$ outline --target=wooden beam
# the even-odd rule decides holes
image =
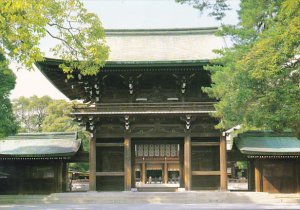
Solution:
[[[226,138],[225,136],[221,136],[220,139],[220,190],[223,191],[227,191],[227,184],[228,186],[227,179],[227,165],[226,142]]]
[[[168,164],[166,161],[164,164],[163,178],[164,184],[167,184],[168,182]]]
[[[130,191],[131,189],[131,175],[132,170],[131,161],[131,138],[127,137],[125,138],[124,139],[124,190],[126,191]]]
[[[96,143],[96,147],[122,147],[125,145],[122,143]]]
[[[91,137],[90,140],[90,145],[89,162],[89,172],[90,170],[89,179],[89,190],[92,191],[96,191],[96,139],[93,137]]]
[[[255,191],[258,192],[262,192],[262,188],[261,185],[262,187],[261,179],[262,181],[261,176],[261,165],[260,160],[255,160],[255,165],[254,163],[255,170],[254,168],[255,172],[255,175],[254,173],[255,179]]]
[[[184,174],[185,190],[187,191],[191,190],[191,177],[192,179],[191,172],[191,138],[188,134],[184,139]]]
[[[195,146],[219,146],[220,144],[220,142],[192,142],[192,144],[190,145]]]
[[[202,176],[211,175],[219,175],[222,173],[219,171],[192,171],[192,175],[200,176],[204,175]]]
[[[147,163],[156,164],[164,164],[165,161],[159,160],[137,160],[136,163],[142,163],[146,161]],[[178,159],[177,161],[166,161],[169,163],[178,163]]]
[[[123,172],[96,172],[96,176],[124,176],[125,173]]]
[[[142,164],[142,169],[141,173],[142,171],[141,176],[141,180],[144,185],[146,181],[146,166],[144,161]]]

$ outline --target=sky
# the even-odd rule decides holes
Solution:
[[[219,26],[223,23],[228,24],[236,24],[238,20],[236,10],[238,9],[239,1],[237,0],[229,0],[232,10],[228,12],[225,18],[220,23],[213,18],[208,16],[207,12],[202,14],[196,9],[189,5],[184,5],[176,3],[175,0],[84,0],[83,2],[88,10],[98,15],[105,29],[141,29],[164,28],[193,28]],[[17,68],[18,64],[11,63],[10,67],[15,72],[17,79],[15,88],[11,93],[10,98],[13,99],[22,96],[29,97],[33,95],[41,96],[48,95],[55,99],[68,99],[58,90],[36,69],[33,71],[29,71],[21,67],[18,71]],[[41,43],[41,49],[46,52],[46,56],[51,57],[48,51],[49,47],[51,47],[56,43],[50,40],[46,39]]]

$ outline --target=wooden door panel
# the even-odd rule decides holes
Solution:
[[[263,184],[262,184],[264,193],[265,192],[276,193],[294,193],[295,191],[295,181],[296,183],[295,169],[294,167],[295,165],[293,161],[275,160],[273,161],[264,161],[262,165],[262,178]]]

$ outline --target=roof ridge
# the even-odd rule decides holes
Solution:
[[[173,35],[171,34],[176,35],[184,34],[182,35],[191,34],[213,34],[220,28],[218,27],[205,27],[201,28],[161,28],[141,29],[105,29],[105,34],[108,36],[118,35],[116,36],[124,35]]]

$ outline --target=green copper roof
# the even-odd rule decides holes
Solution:
[[[75,154],[79,150],[81,143],[81,141],[77,139],[77,133],[39,133],[37,134],[21,134],[14,136],[10,136],[5,139],[0,140],[0,157],[62,157],[71,156]]]
[[[235,143],[237,147],[243,154],[252,155],[300,155],[300,140],[296,137],[289,134],[277,135],[273,133],[267,132],[257,133],[247,133],[239,135]]]

